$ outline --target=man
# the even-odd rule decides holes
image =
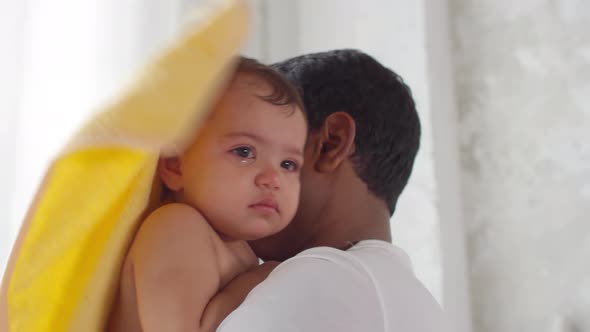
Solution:
[[[302,96],[311,127],[304,155],[305,161],[301,175],[302,184],[299,209],[292,223],[277,235],[250,244],[261,259],[284,261],[258,286],[251,292],[239,308],[227,317],[217,330],[223,332],[246,331],[445,331],[442,309],[413,274],[407,255],[400,249],[392,245],[389,221],[399,196],[408,180],[419,145],[420,125],[411,93],[400,77],[364,53],[353,50],[338,50],[293,58],[273,66],[296,85]]]

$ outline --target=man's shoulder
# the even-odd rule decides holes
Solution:
[[[324,296],[353,297],[357,290],[361,290],[362,295],[365,299],[381,297],[382,292],[391,293],[398,291],[390,286],[392,280],[406,280],[405,286],[409,286],[413,288],[424,288],[416,278],[410,264],[409,259],[403,251],[389,243],[382,241],[371,240],[369,241],[362,241],[348,250],[342,250],[330,247],[315,247],[306,250],[280,264],[268,277],[268,282],[263,282],[259,289],[266,289],[270,292],[294,292],[296,296],[311,293]],[[393,293],[388,295],[390,297],[394,297]]]
[[[289,288],[297,296],[308,297],[312,294],[317,301],[317,296],[323,296],[330,304],[339,301],[348,301],[364,308],[362,312],[366,317],[370,314],[364,310],[370,308],[382,314],[381,318],[388,325],[397,322],[404,322],[405,326],[417,326],[424,323],[419,322],[418,315],[431,318],[432,322],[438,322],[443,313],[440,305],[425,286],[415,275],[408,255],[400,248],[390,243],[376,240],[361,241],[346,251],[328,247],[319,247],[308,249],[279,265],[271,275],[275,279],[274,291],[280,292],[284,288]],[[309,305],[313,307],[310,300]]]
[[[351,331],[379,331],[382,319],[378,298],[372,288],[370,278],[358,263],[346,257],[346,253],[333,248],[317,247],[306,251],[280,264],[270,274],[267,279],[252,290],[242,305],[227,318],[218,331]]]
[[[316,247],[305,250],[290,259],[284,262],[279,266],[299,265],[297,266],[305,265],[305,262],[310,262],[314,261],[318,264],[327,266],[325,268],[344,269],[364,273],[369,273],[373,266],[383,266],[402,269],[405,271],[413,274],[409,256],[401,249],[388,242],[377,240],[365,240],[357,243],[347,250],[342,250],[331,247]]]
[[[434,331],[436,330],[415,328],[424,325],[416,314],[421,314],[428,319],[438,320],[440,309],[428,292],[415,277],[402,250],[388,243],[380,241],[363,241],[345,251],[327,247],[317,247],[306,250],[279,265],[268,278],[252,291],[246,300],[227,320],[224,331],[264,331],[285,330],[289,327],[296,331],[391,331],[395,325],[406,331]]]

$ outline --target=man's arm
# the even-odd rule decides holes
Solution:
[[[210,227],[199,213],[191,207],[180,204],[169,204],[158,209],[144,221],[135,239],[130,253],[136,291],[138,310],[143,332],[160,331],[191,332],[202,331],[201,319],[208,302],[218,291],[220,279],[212,240]]]

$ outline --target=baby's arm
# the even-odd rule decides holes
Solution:
[[[240,305],[251,290],[266,278],[271,271],[280,263],[277,262],[265,262],[264,264],[253,267],[248,271],[237,276],[222,290],[213,297],[205,310],[202,320],[202,326],[205,328],[204,331],[214,331],[223,320],[227,316]]]
[[[216,294],[220,285],[220,274],[216,262],[216,256],[211,237],[211,229],[199,212],[188,206],[180,204],[169,204],[158,209],[144,221],[134,241],[130,254],[136,291],[138,311],[143,332],[160,331],[191,332],[202,331],[202,317],[208,303]]]

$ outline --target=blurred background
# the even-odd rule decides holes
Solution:
[[[456,332],[590,332],[590,33],[590,2],[582,0],[477,0],[251,0],[255,24],[243,53],[269,63],[304,53],[341,48],[357,48],[368,53],[401,75],[413,90],[423,125],[422,145],[411,180],[392,219],[394,242],[409,253],[418,276],[447,310]],[[196,0],[1,0],[0,5],[0,227],[0,268],[2,272],[20,223],[49,162],[81,123],[105,103],[162,47],[191,19],[191,8],[212,1]]]

